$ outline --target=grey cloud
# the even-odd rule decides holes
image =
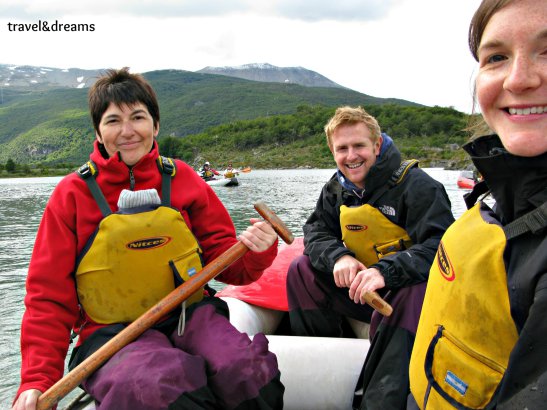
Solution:
[[[310,1],[278,0],[276,9],[281,16],[293,19],[309,21],[329,20],[344,21],[366,21],[375,20],[386,15],[393,6],[402,1],[400,0],[325,0]]]
[[[308,21],[331,20],[343,21],[350,20],[372,20],[382,17],[395,5],[404,0],[271,0],[267,1],[261,0],[124,0],[115,1],[95,0],[64,1],[56,0],[37,2],[33,0],[7,0],[0,8],[0,17],[10,19],[49,19],[76,14],[85,15],[92,15],[148,17],[217,17],[232,13],[255,12],[264,16],[271,16]]]

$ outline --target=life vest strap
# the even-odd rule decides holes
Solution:
[[[533,234],[537,234],[547,226],[547,202],[544,202],[542,205],[516,219],[503,227],[505,233],[508,240],[512,239],[527,232],[532,232]]]
[[[419,161],[415,159],[410,159],[402,162],[397,170],[394,171],[390,179],[391,186],[394,186],[400,183],[405,177],[410,169],[418,165]]]
[[[171,202],[171,178],[175,176],[176,172],[176,166],[174,162],[171,158],[161,156],[157,158],[158,167],[162,173],[162,206],[170,206]]]
[[[418,165],[419,161],[415,159],[410,159],[402,162],[401,163],[398,169],[395,170],[391,176],[387,184],[384,184],[381,188],[377,190],[368,202],[369,204],[373,204],[386,192],[393,187],[401,183],[404,179],[408,173],[410,169]]]
[[[85,181],[90,191],[101,211],[103,218],[113,213],[108,203],[96,181],[96,175],[98,174],[98,170],[95,164],[90,160],[83,165],[76,171],[79,176]]]
[[[98,169],[94,162],[90,160],[85,163],[75,172],[85,181],[101,211],[103,218],[113,213],[112,210],[102,192],[96,181],[96,177],[98,173]],[[171,179],[176,175],[176,166],[174,162],[171,158],[161,156],[157,158],[158,167],[162,174],[162,194],[161,205],[169,207],[171,204]]]

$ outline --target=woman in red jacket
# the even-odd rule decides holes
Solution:
[[[155,93],[143,77],[123,70],[109,70],[89,91],[89,104],[96,135],[95,147],[86,166],[63,179],[55,189],[46,207],[38,232],[29,268],[21,335],[22,366],[20,386],[13,409],[35,409],[39,395],[61,378],[72,328],[80,336],[69,366],[74,367],[184,280],[237,242],[235,229],[227,211],[210,187],[184,162],[161,159],[155,139],[159,130],[159,109]],[[177,311],[118,352],[82,384],[97,402],[97,408],[114,409],[215,408],[282,408],[284,387],[281,383],[275,355],[269,352],[266,337],[257,334],[252,341],[229,324],[227,305],[204,290],[193,296]],[[232,284],[244,284],[256,280],[277,254],[277,235],[269,224],[259,219],[251,219],[251,226],[238,237],[251,250],[221,274],[217,279]]]

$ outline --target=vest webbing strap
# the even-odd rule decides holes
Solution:
[[[92,161],[88,161],[76,171],[81,178],[85,181],[91,193],[99,207],[104,218],[105,217],[113,213],[108,203],[96,181],[96,176],[98,172],[96,165]],[[171,179],[176,173],[176,167],[174,161],[170,158],[160,156],[158,159],[158,167],[162,173],[162,196],[161,205],[169,207],[171,204]]]
[[[509,223],[503,227],[505,233],[508,240],[521,235],[527,232],[531,232],[534,234],[538,233],[547,226],[547,202],[544,202],[543,204],[533,210]]]
[[[399,168],[393,172],[392,177],[391,175],[390,182],[391,186],[394,186],[400,183],[404,178],[407,174],[409,170],[413,167],[418,165],[419,161],[415,159],[410,159],[402,162]]]
[[[85,181],[101,211],[103,217],[110,215],[112,211],[107,201],[99,187],[95,179],[98,172],[96,165],[92,161],[88,161],[83,165],[79,168],[77,172],[81,178]]]
[[[382,188],[378,189],[367,203],[370,204],[374,204],[376,200],[380,198],[387,190],[401,183],[408,173],[410,169],[418,165],[419,161],[415,159],[409,159],[411,160],[406,160],[401,163],[399,168],[394,171],[389,180],[388,183],[384,184]]]
[[[161,202],[163,206],[171,206],[171,200],[170,196],[171,192],[171,178],[175,176],[176,172],[176,167],[174,161],[170,158],[161,156],[157,158],[158,167],[162,173],[162,202]]]

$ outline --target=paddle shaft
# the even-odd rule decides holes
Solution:
[[[249,250],[242,242],[238,242],[231,247],[184,283],[175,289],[110,340],[51,387],[38,398],[37,410],[45,410],[51,408],[117,352],[135,339],[177,307],[211,280],[244,255]],[[283,239],[291,240],[292,236],[283,223],[263,202],[255,204],[255,209],[260,209],[260,215],[264,214],[266,219]]]

